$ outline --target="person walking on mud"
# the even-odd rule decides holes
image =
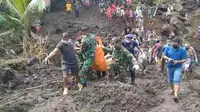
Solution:
[[[76,76],[75,77],[76,81],[78,84],[79,90],[83,89],[82,88],[82,84],[80,82],[80,78],[78,74],[78,63],[75,52],[74,47],[74,46],[71,39],[70,40],[71,35],[68,33],[63,33],[63,35],[62,39],[57,45],[55,49],[44,59],[43,63],[46,63],[47,65],[48,60],[52,59],[55,56],[60,52],[62,55],[62,63],[61,61],[63,71],[64,81],[63,79],[64,86],[64,90],[63,95],[64,95],[68,94],[69,90],[68,91],[69,81],[70,75]]]
[[[181,40],[177,37],[173,39],[173,42],[172,46],[167,47],[164,52],[164,57],[162,57],[168,61],[167,69],[168,79],[168,81],[170,86],[171,92],[171,94],[174,94],[174,100],[175,102],[179,102],[178,95],[180,89],[180,85],[182,76],[182,67],[184,62],[186,62],[187,56],[186,50],[182,47],[180,46]]]
[[[81,82],[84,87],[88,86],[87,85],[87,76],[89,73],[89,72],[92,68],[93,63],[95,58],[96,42],[96,40],[95,35],[94,35],[90,33],[89,32],[89,28],[83,28],[81,31],[81,32],[83,36],[81,36],[85,38],[83,38],[83,42],[81,48],[81,52],[83,59],[83,64],[80,70],[79,74],[81,78]]]

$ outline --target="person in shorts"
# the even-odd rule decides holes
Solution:
[[[187,57],[187,53],[185,49],[186,48],[184,48],[180,46],[181,42],[181,40],[177,37],[172,40],[172,46],[170,46],[166,48],[165,49],[163,58],[168,62],[167,68],[168,80],[170,86],[171,92],[170,92],[173,96],[174,94],[174,100],[175,102],[179,102],[178,94],[180,90],[180,85],[182,77],[182,69],[183,71],[182,67],[184,62],[186,62]]]
[[[74,76],[76,81],[78,84],[78,86],[80,91],[83,87],[81,83],[80,82],[80,78],[78,74],[79,70],[78,72],[78,63],[75,52],[74,47],[74,43],[73,45],[71,38],[70,40],[71,35],[68,33],[63,33],[63,35],[62,39],[57,45],[55,49],[44,59],[43,63],[46,63],[60,52],[62,55],[62,60],[61,65],[62,63],[63,76],[64,76],[63,80],[64,86],[64,90],[63,95],[64,95],[68,94],[69,78],[72,76]]]

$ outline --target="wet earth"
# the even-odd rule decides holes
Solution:
[[[136,85],[129,85],[129,83],[124,83],[117,81],[110,81],[106,78],[98,80],[89,81],[88,87],[79,92],[78,90],[71,90],[69,95],[63,96],[62,93],[63,89],[61,68],[50,65],[43,65],[38,64],[31,66],[25,66],[18,69],[8,69],[6,72],[7,76],[0,77],[0,112],[199,112],[200,110],[200,80],[199,67],[190,75],[188,79],[184,79],[181,85],[180,96],[180,102],[176,104],[173,100],[173,96],[169,96],[169,91],[166,74],[162,74],[158,73],[154,65],[148,65],[148,74],[137,74]],[[47,14],[44,18],[44,24],[42,30],[43,36],[50,32],[49,39],[59,40],[62,32],[69,31],[76,35],[82,26],[90,26],[94,32],[100,30],[102,34],[106,37],[109,35],[116,36],[120,34],[125,26],[122,22],[115,20],[111,22],[106,21],[106,17],[99,14],[96,9],[92,10],[87,10],[82,13],[80,19],[71,20],[71,22],[64,12],[55,12]]]

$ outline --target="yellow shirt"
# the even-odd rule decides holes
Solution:
[[[67,3],[66,6],[66,11],[71,11],[72,9],[72,5],[69,3]]]

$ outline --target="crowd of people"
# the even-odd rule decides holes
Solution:
[[[147,71],[146,66],[150,63],[156,63],[159,72],[164,74],[167,70],[168,81],[171,89],[170,94],[174,95],[174,100],[178,102],[178,95],[180,88],[180,84],[182,77],[182,71],[184,71],[183,77],[187,77],[192,69],[194,64],[198,64],[198,60],[197,55],[193,47],[188,43],[183,43],[181,39],[175,35],[173,31],[172,31],[170,36],[166,38],[157,35],[153,29],[144,29],[144,24],[141,24],[141,26],[136,26],[136,28],[130,27],[126,27],[123,32],[119,37],[113,37],[105,47],[102,41],[103,41],[104,37],[100,34],[91,34],[89,28],[82,28],[76,40],[72,40],[72,34],[68,33],[63,33],[62,40],[58,44],[54,50],[45,58],[43,62],[46,63],[52,58],[59,52],[63,55],[62,62],[62,66],[64,79],[64,90],[63,95],[68,94],[69,79],[73,74],[80,90],[87,86],[87,79],[91,71],[96,71],[98,79],[100,78],[108,76],[109,79],[114,80],[118,79],[125,82],[125,74],[130,74],[131,82],[132,85],[135,85],[135,75],[137,70],[141,71],[145,73]],[[129,6],[132,4],[131,0],[127,0],[126,5],[122,4],[114,4],[117,3],[121,3],[116,0],[113,2],[107,2],[110,0],[101,0],[96,4],[100,4],[99,7],[102,12],[107,8],[103,9],[102,4],[106,3],[108,5],[107,10],[107,15],[110,20],[114,15],[118,19],[125,18],[120,16],[119,12],[127,8],[128,12],[133,12]],[[141,5],[144,7],[138,7],[136,11],[136,17],[143,18],[144,15],[143,10],[145,5]],[[66,7],[72,7],[68,1]],[[71,10],[71,8],[66,8],[67,12]],[[152,12],[149,16],[152,19]],[[87,0],[83,1],[87,4]],[[144,67],[141,70],[141,65]]]

